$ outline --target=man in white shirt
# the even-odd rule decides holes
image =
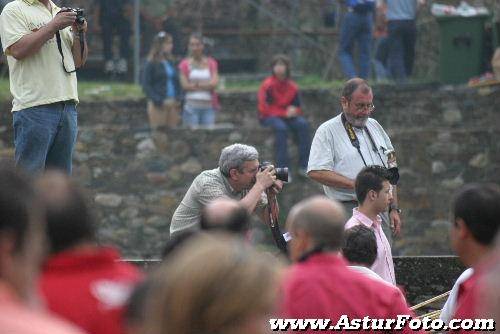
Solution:
[[[371,88],[365,80],[359,78],[355,78],[346,82],[343,90],[341,99],[342,113],[322,124],[316,131],[311,147],[308,166],[308,177],[322,184],[325,194],[330,198],[342,202],[347,212],[351,212],[353,208],[357,206],[356,196],[354,190],[354,179],[363,167],[371,165],[377,165],[387,167],[397,166],[393,146],[388,136],[380,124],[370,116],[375,109],[373,102],[373,93]],[[389,209],[389,215],[382,215],[385,224],[391,227],[394,234],[399,235],[401,228],[401,219],[398,205],[396,187],[394,187],[393,200]],[[395,177],[393,184],[398,182]]]

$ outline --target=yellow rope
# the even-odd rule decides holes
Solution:
[[[437,296],[411,307],[410,309],[414,311],[422,307],[449,296],[451,290],[449,291]]]
[[[430,312],[426,314],[422,315],[417,318],[422,319],[425,317],[427,317],[433,320],[439,318],[440,315],[442,310],[436,310],[431,312]]]

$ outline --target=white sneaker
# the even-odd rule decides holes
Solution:
[[[104,65],[104,72],[107,73],[111,73],[115,71],[115,65],[113,60],[107,60]]]
[[[119,74],[124,74],[128,72],[128,65],[126,59],[121,58],[117,61],[116,66],[116,72]]]

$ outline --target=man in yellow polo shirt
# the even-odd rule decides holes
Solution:
[[[13,96],[13,118],[15,153],[16,164],[31,173],[36,173],[47,167],[59,168],[71,174],[73,149],[77,138],[77,119],[76,104],[78,103],[77,80],[74,70],[84,65],[88,51],[85,35],[87,28],[86,20],[79,25],[76,21],[77,14],[72,11],[62,11],[50,0],[14,0],[5,6],[0,16],[0,34],[3,48],[8,60],[10,79],[10,89]],[[56,36],[57,31],[60,35],[62,54],[60,53]]]

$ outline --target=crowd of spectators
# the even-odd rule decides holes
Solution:
[[[333,324],[346,315],[349,319],[392,319],[394,324],[402,316],[415,317],[393,277],[384,278],[383,271],[375,263],[380,254],[376,223],[345,224],[349,217],[341,203],[323,196],[307,198],[296,204],[288,214],[286,228],[290,234],[287,259],[273,252],[255,249],[249,237],[250,216],[243,205],[235,199],[219,198],[206,205],[200,217],[200,228],[186,230],[167,241],[162,263],[147,273],[125,262],[113,247],[100,245],[96,240],[96,222],[91,208],[82,189],[64,173],[50,170],[32,179],[10,166],[2,165],[0,169],[0,329],[6,333],[106,334],[147,333],[157,334],[178,333],[270,333],[270,319],[330,319]],[[500,186],[492,184],[467,184],[455,194],[451,211],[451,225],[452,245],[465,265],[475,270],[459,283],[458,293],[451,302],[448,318],[472,319],[489,317],[498,320],[498,253],[500,246],[497,242]],[[378,168],[366,167],[357,177],[358,192],[372,199],[379,197],[376,204],[362,200],[359,212],[370,217],[391,201],[387,181]],[[407,322],[397,331],[414,332]],[[350,221],[358,219],[355,212]],[[393,262],[390,256],[383,260]]]
[[[319,127],[311,144],[308,124],[303,114],[298,85],[291,79],[291,63],[288,57],[278,54],[271,63],[271,75],[264,80],[258,94],[258,107],[261,124],[274,130],[277,165],[262,165],[256,148],[242,144],[233,144],[224,148],[214,169],[203,171],[196,177],[173,215],[161,265],[148,274],[125,262],[115,247],[98,244],[96,233],[97,222],[84,192],[70,177],[71,172],[41,171],[50,165],[44,157],[30,178],[11,166],[0,166],[0,332],[21,334],[28,333],[75,334],[260,333],[270,332],[270,319],[330,319],[333,324],[346,315],[349,319],[388,319],[395,323],[403,316],[414,317],[402,291],[398,288],[389,236],[383,229],[385,223],[396,236],[401,230],[401,212],[397,200],[397,164],[392,143],[379,123],[370,117],[374,110],[372,89],[363,78],[352,78],[345,83],[340,101],[342,112]],[[472,319],[499,316],[498,291],[500,187],[494,184],[467,184],[455,194],[451,211],[450,234],[453,248],[465,266],[472,269],[462,276],[446,306],[446,318]],[[148,114],[152,131],[175,127],[181,119],[185,127],[213,127],[219,105],[215,90],[219,80],[217,61],[204,52],[205,40],[199,33],[190,35],[187,56],[176,64],[174,35],[163,31],[155,35],[145,66],[143,85],[148,101]],[[276,169],[289,165],[287,143],[288,131],[297,137],[299,149],[299,173],[322,184],[326,195],[306,198],[293,206],[286,219],[286,233],[273,233],[274,239],[284,239],[286,257],[254,247],[249,227],[254,216],[274,228],[279,212],[276,197],[284,187]],[[351,44],[356,39],[362,44],[370,38],[374,1],[348,1],[350,8],[342,32],[340,57],[348,77],[367,74],[369,55],[363,48],[359,74],[352,65]],[[411,47],[405,48],[401,35],[413,32],[414,18],[402,16],[406,4],[387,0],[388,38],[398,48],[391,47],[387,62],[390,74],[403,82],[411,72]],[[110,2],[100,2],[101,26],[109,15],[125,15],[127,2],[116,3],[112,14],[103,14]],[[120,70],[121,58],[116,63],[109,53],[110,67]],[[121,26],[103,28],[111,37]],[[181,116],[180,90],[185,92]],[[66,14],[70,25],[76,14]],[[407,322],[400,330],[412,332]],[[120,58],[129,52],[123,48]]]
[[[398,83],[405,83],[412,74],[415,55],[416,32],[416,20],[418,7],[425,4],[425,0],[345,0],[347,11],[343,18],[340,30],[339,50],[338,55],[344,75],[348,79],[359,77],[369,79],[372,69],[377,80],[391,79]],[[356,63],[355,54],[356,48],[358,58]],[[373,56],[372,49],[376,52]]]

